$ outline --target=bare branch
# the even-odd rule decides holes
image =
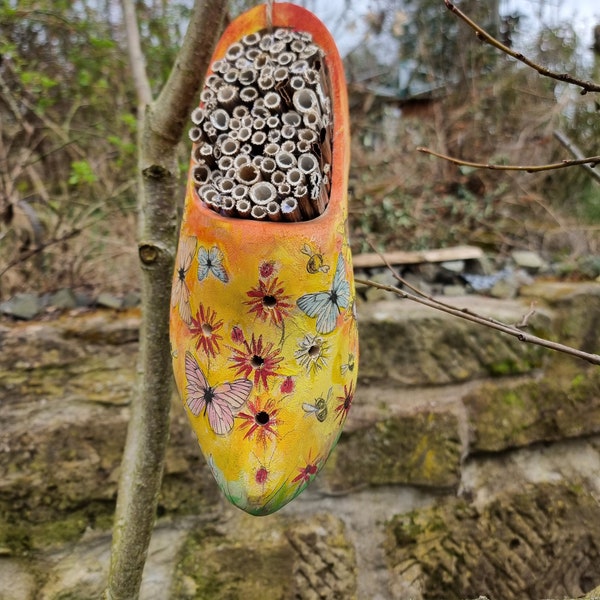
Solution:
[[[144,57],[142,52],[134,2],[131,0],[122,0],[123,15],[126,31],[127,45],[129,57],[129,62],[132,73],[138,100],[138,107],[142,113],[152,100],[152,95],[150,85],[146,71]]]
[[[517,338],[521,342],[533,344],[570,355],[600,366],[600,355],[588,353],[568,346],[547,340],[525,332],[517,326],[511,326],[490,318],[479,315],[467,309],[456,308],[428,296],[410,293],[393,286],[381,284],[371,280],[356,279],[355,283],[391,292],[402,298],[407,299],[454,316],[497,330]]]
[[[56,238],[52,238],[25,252],[4,266],[0,271],[0,278],[9,270],[15,266],[24,262],[30,258],[40,253],[49,247],[66,241],[80,234],[82,230],[79,228],[75,228]]]
[[[481,316],[466,309],[459,309],[430,296],[408,282],[398,274],[383,254],[378,251],[369,240],[370,245],[400,284],[413,292],[410,293],[393,286],[389,286],[377,283],[370,280],[354,279],[358,283],[392,292],[402,297],[461,318],[498,330],[516,337],[521,341],[542,346],[578,357],[594,364],[600,364],[600,356],[588,353],[523,332],[523,328],[527,328],[529,319],[535,314],[535,306],[531,306],[529,311],[524,315],[520,322],[512,326],[488,317]]]
[[[486,42],[508,55],[525,64],[535,70],[540,74],[549,78],[572,84],[582,88],[581,94],[583,95],[589,92],[600,92],[600,85],[590,81],[585,81],[572,76],[567,73],[558,73],[536,63],[522,54],[513,50],[499,41],[487,32],[471,19],[451,2],[448,0],[444,0],[446,7],[471,27],[475,31],[478,38]]]
[[[480,163],[467,161],[437,152],[424,147],[417,147],[417,151],[437,157],[450,162],[456,165],[482,169],[510,171],[523,171],[529,173],[560,169],[578,165],[587,165],[591,168],[600,163],[600,156],[587,157],[570,160],[564,160],[560,162],[542,165],[502,165],[487,163]]]
[[[188,121],[192,104],[198,100],[197,96],[200,85],[204,77],[215,45],[222,32],[227,3],[222,0],[196,0],[195,5],[188,28],[188,32],[193,31],[194,35],[186,35],[175,63],[168,79],[152,108],[151,127],[154,132],[176,143],[180,141],[185,126]]]
[[[576,145],[566,134],[560,131],[555,131],[554,136],[576,159],[583,160],[584,156],[580,149]],[[587,164],[587,160],[586,163],[582,163],[582,167],[595,179],[600,183],[600,172],[594,170],[593,165]]]

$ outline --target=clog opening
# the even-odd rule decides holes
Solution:
[[[324,52],[307,32],[279,27],[254,32],[231,44],[222,58],[213,62],[201,96],[201,104],[192,113],[193,125],[188,135],[194,144],[192,155],[192,180],[196,199],[210,210],[226,218],[295,223],[314,220],[325,214],[329,203],[331,188],[334,116],[330,94],[331,84]]]

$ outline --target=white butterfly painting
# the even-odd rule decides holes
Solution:
[[[193,415],[198,417],[202,412],[207,418],[211,428],[217,435],[226,435],[232,431],[234,423],[234,418],[247,401],[252,390],[253,384],[249,379],[239,379],[232,382],[227,382],[217,386],[210,386],[205,375],[193,355],[188,352],[185,358],[187,405]]]
[[[326,334],[330,333],[335,329],[338,315],[345,309],[349,307],[351,298],[350,291],[350,286],[345,274],[345,261],[340,253],[331,289],[326,291],[305,294],[297,300],[297,306],[309,317],[316,317],[316,331],[322,334]]]
[[[186,237],[181,240],[179,246],[177,256],[177,265],[174,276],[171,293],[171,306],[174,307],[178,306],[179,315],[184,322],[189,325],[191,321],[190,290],[186,282],[186,276],[192,264],[196,246],[196,237]]]
[[[223,264],[224,256],[222,252],[216,245],[208,249],[204,247],[200,247],[198,251],[198,279],[201,281],[207,278],[209,274],[211,274],[224,283],[228,283],[229,277]]]

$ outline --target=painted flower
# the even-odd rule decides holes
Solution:
[[[241,328],[238,326],[234,326],[232,329],[231,334],[231,338],[234,343],[242,343],[245,341],[245,337],[243,332]]]
[[[351,381],[349,389],[345,384],[344,387],[344,395],[336,398],[341,401],[335,409],[336,413],[336,419],[339,417],[341,421],[345,420],[350,409],[353,401],[354,393],[353,387],[353,383]]]
[[[294,379],[290,376],[287,376],[282,383],[280,389],[281,394],[290,394],[294,391],[295,385]]]
[[[328,346],[322,337],[310,334],[306,334],[300,342],[298,346],[298,350],[295,351],[294,355],[299,364],[305,368],[309,374],[312,371],[314,373],[320,370],[327,365],[327,356]]]
[[[305,484],[309,483],[311,479],[315,476],[318,471],[318,459],[311,463],[310,452],[309,455],[306,466],[299,469],[299,473],[293,480],[292,478],[292,483],[296,483]]]
[[[218,331],[223,326],[223,320],[217,320],[215,311],[200,304],[196,316],[191,318],[190,332],[198,338],[196,342],[196,349],[204,351],[204,353],[213,357],[220,351],[219,342],[222,338]]]
[[[236,364],[229,367],[237,370],[236,374],[243,374],[247,379],[253,373],[254,384],[258,386],[260,382],[268,390],[268,378],[278,376],[277,366],[284,358],[279,354],[279,350],[275,348],[273,343],[263,343],[262,335],[256,340],[253,333],[251,342],[244,340],[244,350],[240,350],[232,348],[234,355],[229,359]]]
[[[265,278],[265,279],[270,277],[274,274],[276,269],[274,261],[263,261],[259,267],[259,271],[260,277]]]
[[[247,429],[243,439],[255,439],[265,447],[268,440],[272,439],[277,437],[277,427],[282,421],[277,417],[279,410],[274,399],[269,399],[263,403],[259,397],[254,401],[249,401],[247,404],[248,411],[238,413],[238,417],[242,420],[240,427],[242,429]]]
[[[191,236],[182,239],[180,243],[177,256],[177,264],[174,276],[171,293],[171,306],[174,307],[178,306],[179,315],[184,322],[189,325],[191,320],[190,295],[190,290],[186,282],[186,277],[192,263],[194,257],[196,245],[196,237]]]
[[[285,301],[291,297],[284,294],[284,287],[279,283],[278,277],[270,281],[259,280],[258,286],[246,293],[252,299],[243,303],[251,306],[249,313],[253,312],[263,321],[269,321],[277,326],[282,325],[283,319],[289,316],[292,304]]]
[[[269,477],[269,473],[265,466],[260,466],[260,468],[256,471],[255,475],[255,479],[256,483],[260,485],[264,485]]]

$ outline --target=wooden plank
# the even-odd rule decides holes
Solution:
[[[465,245],[453,247],[420,251],[394,251],[381,253],[391,265],[406,265],[424,263],[434,263],[461,260],[474,260],[483,258],[484,254],[482,249],[478,247]],[[353,256],[353,264],[355,269],[385,267],[385,264],[380,255],[376,253],[365,253]]]

